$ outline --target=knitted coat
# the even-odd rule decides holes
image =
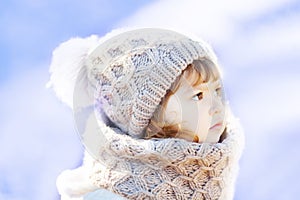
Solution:
[[[187,142],[181,139],[153,139],[149,140],[135,139],[122,133],[119,129],[110,127],[103,123],[99,126],[106,137],[106,144],[99,149],[99,153],[97,159],[91,157],[85,160],[85,164],[86,170],[92,185],[96,188],[103,188],[128,199],[198,199],[221,199],[226,200],[233,199],[234,191],[234,185],[238,170],[238,163],[244,144],[244,136],[237,120],[232,115],[227,122],[225,138],[221,142],[216,144]],[[99,199],[103,199],[98,195],[104,193],[94,193],[94,195],[86,195],[84,200]]]

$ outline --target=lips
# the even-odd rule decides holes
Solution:
[[[222,123],[220,122],[217,123],[212,126],[211,126],[209,130],[222,127]]]

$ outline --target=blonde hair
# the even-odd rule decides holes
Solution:
[[[184,132],[181,128],[180,124],[165,124],[162,119],[163,114],[165,111],[167,103],[169,99],[178,89],[182,84],[183,80],[187,80],[192,87],[194,87],[202,83],[205,83],[209,81],[214,81],[219,80],[221,76],[219,67],[209,59],[203,58],[204,59],[195,60],[190,64],[187,67],[172,85],[170,89],[169,89],[164,97],[153,115],[147,128],[146,129],[146,134],[145,139],[156,138],[173,138]],[[199,138],[195,135],[193,141],[198,143]]]

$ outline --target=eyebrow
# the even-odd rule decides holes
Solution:
[[[204,90],[208,89],[208,88],[207,84],[209,83],[200,83],[199,85],[192,87],[195,89],[200,90]],[[221,85],[220,82],[221,84],[220,80],[215,81],[211,82],[213,85]]]
[[[194,86],[194,89],[201,90],[206,90],[208,88],[207,83],[202,83],[196,86]]]

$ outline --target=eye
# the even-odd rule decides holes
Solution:
[[[203,92],[200,92],[198,93],[192,97],[193,100],[198,101],[203,99]]]
[[[217,96],[222,97],[223,96],[223,92],[222,87],[218,87],[215,91]]]

